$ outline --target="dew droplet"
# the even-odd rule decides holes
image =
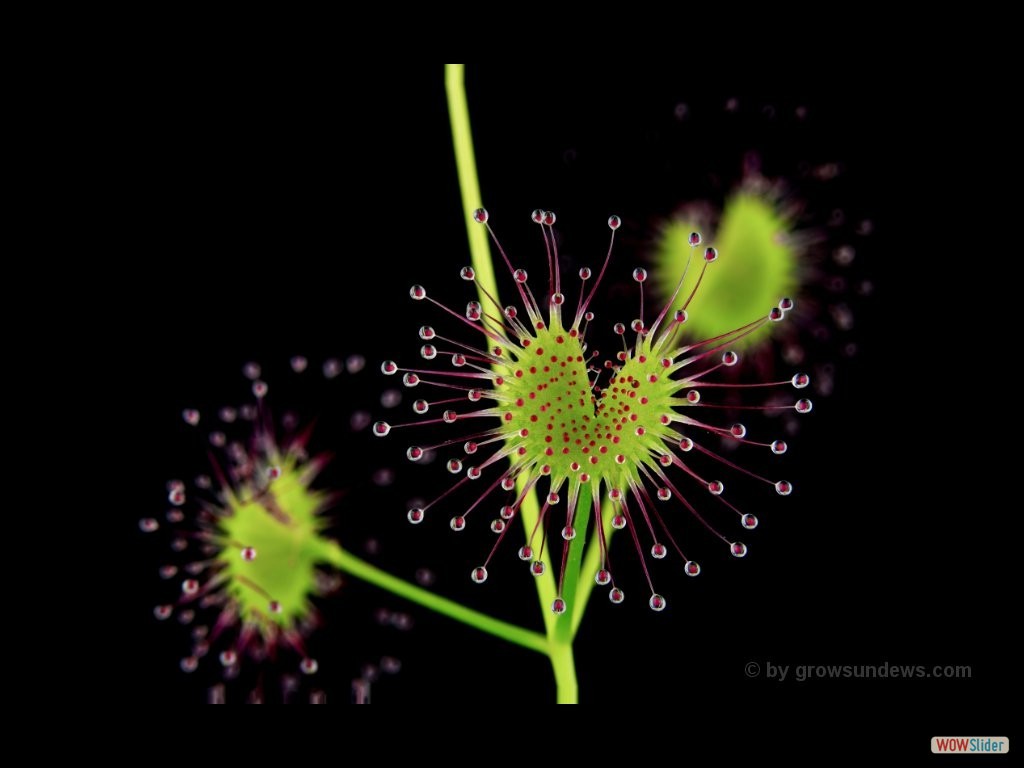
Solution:
[[[173,610],[173,606],[169,605],[159,605],[154,607],[153,611],[154,617],[158,620],[163,621],[169,618],[172,614]]]
[[[746,545],[741,542],[735,542],[730,545],[730,550],[731,554],[735,557],[740,558],[744,557],[747,553],[747,549]]]
[[[420,379],[418,375],[410,372],[411,373],[404,373],[402,381],[404,386],[408,388],[412,388],[416,386],[420,383]]]
[[[810,378],[808,374],[802,373],[798,373],[793,376],[791,380],[792,385],[794,388],[801,389],[807,387],[810,382]]]
[[[532,562],[530,568],[532,575],[538,577],[544,574],[546,567],[544,561],[537,560]]]
[[[469,281],[473,281],[475,278],[475,273],[472,267],[467,266],[462,268],[460,272],[460,277],[464,280]]]
[[[420,353],[422,358],[428,360],[433,360],[437,355],[437,351],[436,347],[430,344],[426,344],[421,347]]]
[[[452,424],[457,420],[458,416],[457,412],[453,410],[447,410],[442,413],[442,418],[445,423]]]
[[[142,532],[149,533],[156,532],[159,528],[159,522],[154,518],[144,518],[139,520],[139,527]]]
[[[579,276],[581,280],[585,281],[589,279],[592,275],[590,268],[584,267],[579,270]]]
[[[638,267],[633,272],[633,278],[636,282],[641,283],[646,282],[648,275],[646,269]]]
[[[376,436],[381,437],[387,436],[391,430],[391,426],[385,421],[378,421],[373,426],[373,432]]]
[[[276,614],[282,614],[282,606],[280,602],[276,600],[271,600],[268,607],[271,613]]]
[[[741,525],[746,529],[751,530],[757,527],[758,523],[758,519],[754,514],[743,514],[741,520]]]
[[[531,218],[535,223],[539,224],[543,224],[545,212],[541,209],[536,209],[531,213]]]
[[[778,306],[782,311],[786,312],[790,310],[794,307],[794,301],[790,298],[786,297],[779,300]]]
[[[181,589],[183,594],[190,596],[197,594],[199,590],[199,582],[195,579],[187,579],[182,582]]]
[[[300,669],[304,674],[309,675],[315,674],[318,670],[319,666],[317,660],[313,658],[307,657],[300,662]]]
[[[657,612],[661,612],[665,609],[667,602],[663,596],[656,594],[652,594],[649,600],[649,605],[651,609]]]
[[[671,499],[672,493],[670,489],[666,487],[660,487],[657,492],[657,498],[662,501],[667,501]]]
[[[302,373],[308,368],[308,361],[306,357],[299,355],[291,357],[289,362],[292,369],[295,373]]]
[[[664,544],[659,543],[655,543],[651,549],[651,555],[656,559],[664,559],[666,556],[668,551]]]
[[[452,530],[457,532],[464,530],[466,524],[465,517],[461,516],[453,516],[450,521],[450,526]]]
[[[235,665],[238,659],[236,651],[230,650],[224,650],[219,655],[219,660],[223,667],[230,667]]]
[[[679,442],[679,447],[681,451],[687,452],[691,451],[694,446],[693,440],[687,437],[682,437]]]
[[[620,530],[625,528],[627,522],[625,516],[621,514],[617,514],[612,517],[611,524],[614,529]]]
[[[475,301],[471,301],[466,304],[465,316],[468,320],[473,321],[481,320],[482,312],[482,308],[479,302]]]
[[[479,479],[482,475],[482,470],[478,467],[473,466],[468,468],[467,469],[467,476],[470,480],[474,480]]]
[[[268,391],[268,386],[265,381],[258,380],[253,382],[251,390],[254,396],[259,399],[265,397]]]
[[[559,615],[565,613],[566,609],[566,603],[564,599],[559,597],[554,599],[551,606],[551,610],[554,614]]]
[[[722,361],[723,365],[731,367],[737,364],[739,360],[739,355],[735,351],[729,350],[724,352],[722,356]]]
[[[812,410],[813,406],[812,402],[808,399],[801,399],[794,404],[794,407],[797,412],[803,414],[809,413]]]
[[[788,447],[785,441],[781,440],[776,440],[771,443],[771,449],[774,454],[779,455],[786,453]]]
[[[724,484],[720,481],[715,480],[708,482],[708,490],[714,495],[721,495],[724,490]]]
[[[527,282],[528,276],[526,270],[520,268],[515,270],[513,274],[515,281],[521,284]]]
[[[688,403],[692,404],[696,404],[700,402],[701,396],[699,390],[689,390],[686,395]]]
[[[621,323],[617,323],[613,326],[613,330],[617,335],[622,335],[625,333],[626,327],[623,323],[619,322]]]
[[[713,247],[707,247],[705,251],[704,258],[707,263],[711,263],[717,260],[718,256],[717,250]]]
[[[533,552],[532,548],[528,546],[524,546],[519,549],[518,554],[519,558],[524,561],[528,561],[532,558]]]
[[[478,223],[485,223],[489,220],[489,215],[486,209],[482,208],[477,208],[473,213],[473,219]]]
[[[338,358],[330,358],[325,360],[321,367],[321,372],[325,379],[332,380],[338,377],[341,373],[343,369],[343,364]],[[357,370],[361,370],[361,365],[360,367],[357,362]]]
[[[621,604],[624,599],[624,592],[620,588],[614,587],[609,591],[609,600],[614,604]]]
[[[564,526],[561,533],[563,539],[567,541],[573,540],[576,536],[576,532],[574,526]]]
[[[490,528],[492,532],[496,534],[500,534],[504,532],[506,526],[504,520],[500,519],[496,519],[491,522]]]
[[[775,488],[778,494],[783,496],[787,496],[791,494],[793,489],[792,484],[787,481],[781,480],[775,483]]]
[[[782,320],[785,315],[784,311],[777,307],[773,307],[770,311],[768,316],[769,320],[774,322],[778,322]]]
[[[735,438],[740,439],[745,437],[747,433],[747,428],[742,424],[738,423],[733,425],[730,429],[731,435]]]
[[[691,232],[688,239],[689,244],[694,247],[700,244],[702,239],[699,232]]]
[[[463,466],[462,462],[458,459],[450,459],[447,463],[446,467],[449,472],[453,474],[457,474],[461,472]]]
[[[474,569],[471,573],[471,577],[472,581],[478,584],[481,584],[486,581],[488,574],[487,569],[481,566]]]
[[[410,288],[409,293],[410,297],[415,300],[422,300],[427,297],[426,291],[424,287],[420,285],[414,285]]]
[[[597,585],[604,586],[611,582],[611,574],[609,570],[605,569],[599,569],[595,575],[595,582]]]
[[[611,215],[608,220],[608,224],[609,228],[613,230],[617,230],[621,225],[621,220],[619,216],[615,215]]]
[[[398,366],[394,361],[390,360],[384,360],[381,365],[381,372],[386,375],[394,375],[398,370]]]
[[[699,564],[695,561],[687,561],[684,565],[684,572],[689,576],[693,577],[699,575],[701,569]]]
[[[407,513],[407,518],[411,524],[418,524],[422,522],[424,518],[424,509],[417,507],[413,507]]]
[[[192,426],[196,426],[200,420],[200,412],[196,409],[187,408],[182,411],[182,417],[185,422]]]
[[[195,656],[189,656],[181,659],[179,666],[184,673],[193,673],[198,667],[198,658]]]
[[[410,446],[407,450],[407,458],[411,461],[416,461],[420,460],[424,456],[424,452],[422,448],[418,446]]]

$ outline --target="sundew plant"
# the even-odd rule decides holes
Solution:
[[[793,494],[785,440],[760,428],[764,412],[811,413],[813,403],[802,395],[812,378],[800,369],[769,377],[741,375],[747,341],[787,322],[796,302],[786,291],[730,309],[728,326],[695,335],[699,314],[717,311],[698,302],[702,289],[731,257],[729,251],[706,241],[697,227],[686,232],[666,297],[652,288],[666,282],[659,270],[621,263],[615,240],[630,225],[614,211],[599,211],[569,227],[607,227],[608,248],[569,272],[558,252],[563,223],[552,210],[492,211],[484,207],[478,181],[462,65],[446,65],[447,99],[471,258],[450,280],[463,284],[466,303],[457,307],[438,300],[423,276],[409,288],[410,333],[419,333],[419,360],[383,359],[378,364],[389,385],[401,382],[410,396],[408,416],[373,422],[371,434],[388,440],[413,463],[437,457],[451,484],[438,495],[402,510],[381,508],[375,514],[405,514],[411,541],[426,527],[441,525],[457,536],[474,529],[492,537],[463,576],[480,586],[503,578],[515,567],[529,572],[540,613],[536,629],[504,621],[386,572],[324,533],[323,514],[337,498],[314,483],[325,458],[307,453],[308,430],[280,436],[265,410],[268,385],[252,370],[252,437],[245,445],[221,445],[227,460],[204,482],[208,497],[192,518],[174,511],[191,500],[182,482],[168,486],[172,522],[194,525],[180,548],[198,546],[200,555],[168,575],[178,594],[156,608],[159,620],[209,607],[214,614],[180,664],[188,673],[210,655],[232,678],[247,660],[258,664],[285,657],[300,681],[313,679],[329,660],[309,654],[304,640],[318,623],[314,600],[324,575],[339,572],[550,659],[559,704],[579,700],[574,644],[595,587],[618,611],[649,610],[663,616],[675,606],[675,588],[661,585],[668,572],[695,578],[702,574],[701,557],[714,549],[727,560],[747,556],[746,535],[758,526],[756,499]],[[514,227],[535,228],[536,253],[506,253],[498,236]],[[629,284],[636,308],[625,316],[604,298],[612,279]],[[607,328],[617,344],[611,353],[600,354],[592,340]],[[310,701],[323,701],[325,692],[308,684]],[[186,409],[184,420],[194,427],[203,416]],[[289,672],[283,685],[288,694],[298,689]],[[159,528],[155,519],[145,519],[142,530]],[[738,501],[733,486],[752,490]]]
[[[598,318],[597,299],[601,282],[612,265],[615,234],[623,222],[614,214],[607,218],[611,241],[602,263],[579,269],[576,290],[570,291],[559,262],[554,212],[537,209],[530,216],[540,230],[547,281],[541,294],[531,287],[528,270],[503,251],[480,201],[461,66],[449,65],[447,87],[463,202],[473,211],[468,220],[472,261],[459,275],[475,287],[473,298],[459,311],[434,300],[425,285],[412,285],[409,298],[433,306],[431,317],[455,329],[448,331],[426,323],[419,328],[422,364],[408,365],[385,359],[380,368],[386,376],[400,375],[405,386],[426,391],[412,406],[419,419],[399,424],[379,421],[372,428],[379,438],[429,424],[433,444],[409,441],[407,458],[417,462],[431,451],[447,451],[446,469],[459,478],[441,496],[406,511],[409,523],[421,524],[442,508],[451,530],[461,532],[479,515],[497,537],[492,548],[468,574],[476,584],[487,581],[504,540],[511,535],[523,541],[516,551],[535,577],[546,634],[499,635],[550,656],[560,702],[576,702],[578,694],[572,646],[593,586],[605,587],[611,603],[622,603],[627,596],[617,583],[609,549],[613,531],[623,530],[638,554],[648,591],[644,599],[653,611],[664,611],[669,601],[656,588],[647,562],[677,555],[683,574],[698,576],[700,564],[673,532],[672,515],[691,514],[736,558],[746,556],[747,544],[711,523],[701,510],[707,499],[732,513],[737,531],[757,527],[758,518],[729,502],[721,472],[760,484],[785,497],[794,490],[789,480],[761,476],[712,447],[720,437],[776,456],[788,450],[784,440],[751,436],[743,422],[723,423],[713,394],[724,388],[807,387],[810,377],[798,371],[785,380],[736,385],[716,380],[715,374],[740,363],[733,345],[770,324],[783,321],[794,302],[782,295],[770,306],[752,308],[746,323],[701,341],[683,342],[680,333],[705,273],[720,259],[715,247],[702,247],[700,232],[690,232],[683,275],[666,305],[645,309],[646,270],[638,266],[631,275],[638,286],[639,317],[613,324],[623,346],[611,359],[601,360],[588,350],[587,329]],[[507,271],[519,301],[503,305],[488,245],[489,234],[499,256],[496,266]],[[740,408],[784,408],[800,414],[811,412],[811,401],[796,395],[789,404]],[[453,492],[472,483],[482,488],[469,505],[457,506]],[[684,279],[692,272],[696,284],[684,294]]]

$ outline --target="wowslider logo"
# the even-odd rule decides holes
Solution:
[[[1009,742],[1007,737],[937,737],[931,738],[931,752],[938,754],[1006,754],[1009,750]]]

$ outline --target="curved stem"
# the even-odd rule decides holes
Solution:
[[[488,306],[488,293],[498,301],[499,294],[486,229],[472,219],[472,212],[483,205],[476,165],[466,92],[463,64],[446,64],[446,88],[457,171],[472,262],[481,305]],[[536,578],[535,582],[547,633],[550,638],[555,630],[557,617],[549,609],[556,595],[554,579],[549,571]],[[528,535],[536,525],[539,515],[539,507],[536,491],[531,491],[520,506],[519,515]],[[540,557],[547,562],[551,562],[550,552],[546,543]],[[516,484],[520,494],[528,479],[522,474]]]
[[[583,484],[580,488],[573,526],[583,533],[575,537],[569,544],[562,586],[563,597],[567,596],[566,613],[559,617],[553,638],[557,643],[571,645],[575,628],[578,624],[577,615],[581,616],[585,608],[585,603],[576,601],[586,538],[585,533],[589,524],[592,506],[592,492],[590,484]]]
[[[399,596],[482,631],[546,655],[551,654],[551,645],[546,637],[536,632],[494,618],[403,580],[345,551],[335,542],[328,542],[324,544],[323,556],[324,560],[342,571]]]
[[[465,70],[463,64],[446,64],[446,88],[455,157],[473,268],[475,272],[480,302],[486,306],[488,293],[498,301],[498,290],[486,230],[472,220],[472,211],[483,206],[476,165],[465,86]],[[578,691],[571,638],[580,620],[554,614],[548,609],[557,594],[553,576],[548,571],[534,580],[547,635],[545,652],[550,658],[555,678],[558,703],[578,703]],[[539,506],[535,490],[530,490],[520,507],[519,516],[528,535],[536,525],[539,515]],[[569,594],[575,596],[582,549],[582,545],[571,564],[575,570]],[[550,549],[546,546],[540,557],[551,563]],[[527,479],[522,475],[516,484],[521,494]],[[573,617],[582,613],[582,604],[578,613],[574,610]]]
[[[576,595],[575,602],[582,608],[572,614],[572,636],[574,637],[579,628],[583,615],[582,607],[587,605],[595,584],[593,577],[600,565],[600,557],[602,550],[607,548],[610,544],[614,530],[610,523],[614,512],[612,502],[606,499],[603,503],[601,511],[602,519],[602,525],[600,529],[595,526],[592,541],[587,552],[580,571],[588,576],[579,580]],[[605,539],[603,548],[598,540],[599,530],[603,530]]]

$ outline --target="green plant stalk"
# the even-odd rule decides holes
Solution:
[[[566,562],[564,580],[562,584],[562,596],[568,596],[565,614],[558,618],[553,639],[555,643],[571,646],[573,641],[574,616],[582,613],[586,605],[576,601],[580,574],[586,540],[586,536],[582,533],[570,540]],[[577,500],[575,517],[572,522],[573,527],[582,532],[586,531],[590,520],[592,507],[592,492],[589,483],[580,486],[579,496]]]
[[[345,551],[336,542],[328,541],[324,543],[322,555],[324,560],[344,572],[443,615],[510,642],[549,656],[552,652],[551,644],[547,638],[539,633],[494,618],[401,579]]]
[[[463,64],[446,64],[446,90],[452,130],[453,144],[473,269],[476,274],[479,298],[482,305],[489,303],[488,293],[498,301],[497,286],[486,229],[472,220],[472,212],[483,206],[476,164],[465,86],[465,69]],[[552,641],[548,650],[556,680],[558,703],[577,703],[578,693],[572,645],[572,620],[565,615],[557,616],[548,609],[557,594],[553,577],[549,570],[535,580],[547,637]],[[536,528],[539,517],[539,505],[535,490],[530,490],[520,507],[519,514],[528,535]],[[547,544],[540,556],[547,562],[552,562]],[[527,479],[522,476],[516,483],[521,494]],[[556,640],[556,634],[567,636],[567,640]],[[578,568],[573,580],[578,577]]]
[[[592,543],[588,549],[581,567],[581,573],[591,575],[596,574],[599,568],[601,548],[598,539],[598,530],[595,525]],[[611,501],[606,499],[602,506],[601,513],[605,548],[609,547],[614,530],[611,525],[611,521],[614,511]],[[574,601],[576,605],[583,606],[587,605],[595,583],[594,578],[581,578],[578,582]],[[584,610],[573,611],[572,618],[572,639],[576,635],[583,617]]]

